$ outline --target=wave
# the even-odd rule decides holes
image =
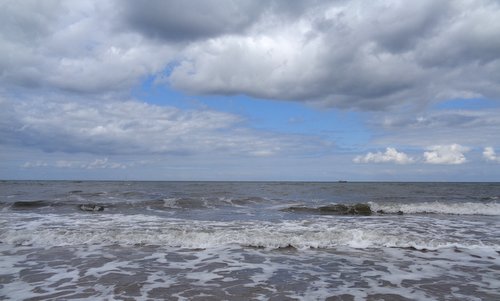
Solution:
[[[28,210],[38,208],[56,206],[60,206],[61,204],[56,202],[44,200],[35,200],[31,201],[18,201],[11,203],[7,203],[9,204],[11,208],[19,210]]]
[[[353,203],[330,204],[318,206],[302,205],[289,205],[284,208],[282,201],[255,197],[232,198],[228,197],[207,198],[203,197],[195,198],[173,197],[167,198],[149,199],[145,200],[113,198],[93,199],[79,198],[73,199],[39,200],[7,201],[0,201],[0,208],[35,212],[45,208],[70,208],[70,210],[80,210],[89,211],[81,208],[97,208],[101,211],[114,210],[120,212],[120,210],[133,210],[139,212],[143,209],[150,209],[162,211],[177,210],[197,210],[223,208],[260,206],[264,205],[267,209],[299,214],[328,215],[349,215],[358,216],[403,214],[408,215],[436,214],[457,215],[479,215],[500,216],[500,202],[493,198],[480,202],[445,202],[441,201],[429,202],[372,202],[352,204]]]
[[[500,215],[500,203],[494,202],[485,203],[469,202],[458,203],[440,202],[434,202],[410,203],[382,203],[370,202],[368,203],[372,211],[381,213],[392,214],[402,213],[405,214],[438,214],[461,215],[490,215],[495,216]]]
[[[488,248],[498,251],[500,247],[498,239],[491,240],[491,236],[498,237],[500,230],[477,226],[477,224],[466,225],[465,221],[458,221],[445,224],[441,222],[421,221],[416,217],[414,222],[400,223],[393,221],[374,219],[359,219],[286,221],[277,223],[249,221],[218,222],[174,219],[167,219],[143,215],[126,215],[114,214],[110,215],[72,215],[63,216],[55,215],[34,215],[27,219],[15,216],[0,229],[0,241],[7,244],[18,245],[52,246],[75,245],[147,245],[196,249],[235,245],[243,247],[250,247],[274,249],[292,247],[297,249],[349,247],[356,248],[407,248],[421,250],[435,250],[445,248]],[[449,236],[450,228],[456,233],[459,226],[465,230],[459,236]],[[475,225],[474,233],[466,232]],[[422,227],[426,227],[427,231],[422,231]]]
[[[131,209],[146,208],[158,210],[181,209],[206,209],[222,207],[242,207],[262,203],[269,200],[258,197],[231,198],[227,197],[213,198],[164,198],[144,200],[138,199],[118,199],[114,198],[104,199],[86,198],[82,197],[75,199],[51,200],[25,200],[12,202],[6,201],[0,201],[0,207],[9,208],[15,210],[34,210],[47,207],[68,207],[79,208],[93,206],[97,206],[105,210],[117,208],[122,209],[130,208]],[[97,193],[92,196],[101,196],[101,193]],[[77,194],[82,195],[79,191],[76,191]]]
[[[162,210],[177,209],[183,209],[187,210],[192,209],[210,209],[224,207],[244,207],[270,201],[259,197],[253,197],[233,198],[229,197],[207,198],[203,197],[199,198],[189,198],[185,197],[177,198],[173,197],[171,198],[163,198],[151,200],[147,200],[123,202],[117,203],[103,204],[103,206],[114,207],[124,207],[129,206],[136,207],[146,207],[150,209]]]
[[[381,203],[373,202],[353,204],[332,204],[324,206],[314,207],[299,205],[290,206],[281,210],[286,212],[303,213],[323,215],[364,215],[399,214],[397,215],[408,214],[437,214],[460,215],[500,215],[500,203],[495,202],[483,203],[467,202],[461,203],[439,202],[408,203]]]

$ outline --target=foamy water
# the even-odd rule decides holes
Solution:
[[[477,249],[481,248],[500,252],[500,225],[494,220],[483,222],[477,220],[465,221],[461,219],[447,220],[416,216],[400,217],[354,217],[332,218],[318,217],[312,220],[306,219],[274,222],[254,221],[232,221],[224,222],[167,218],[146,215],[100,214],[69,214],[64,216],[53,214],[27,214],[11,213],[2,220],[2,230],[0,240],[4,243],[12,245],[44,247],[51,246],[67,246],[87,244],[106,245],[149,245],[198,249],[229,246],[246,247],[261,247],[269,249],[292,247],[299,249],[344,247],[361,248],[378,248],[385,247],[433,250],[452,247]]]
[[[178,300],[262,300],[275,299],[308,300],[500,300],[500,225],[498,197],[500,190],[499,184],[351,183],[261,183],[147,182],[141,183],[119,182],[2,182],[0,192],[0,299],[11,300],[39,299]]]

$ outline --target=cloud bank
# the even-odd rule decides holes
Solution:
[[[496,38],[500,33],[500,26],[492,25],[500,16],[500,5],[494,1],[457,1],[449,2],[421,1],[409,3],[405,1],[337,1],[324,3],[310,2],[311,6],[293,18],[288,18],[276,10],[264,15],[249,29],[239,34],[222,35],[192,44],[186,48],[178,65],[167,78],[167,82],[176,88],[200,94],[233,94],[244,93],[255,97],[312,102],[324,106],[368,110],[380,110],[407,105],[420,106],[433,102],[451,98],[485,97],[499,99],[500,89],[495,83],[500,70],[500,44]],[[275,5],[285,5],[283,1]]]
[[[500,73],[500,26],[497,21],[500,17],[500,4],[496,1],[420,1],[416,2],[379,0],[369,2],[354,0],[350,1],[306,1],[302,2],[278,1],[150,1],[138,3],[134,1],[88,1],[84,2],[48,1],[24,1],[22,6],[15,1],[5,1],[0,4],[0,20],[3,29],[0,35],[0,84],[11,89],[55,89],[77,93],[99,93],[122,92],[137,84],[145,76],[153,76],[173,87],[190,93],[225,95],[245,94],[253,97],[310,102],[323,106],[361,110],[384,110],[388,108],[409,106],[420,107],[428,103],[451,98],[481,97],[500,99],[500,87],[496,84]]]
[[[2,144],[36,147],[48,152],[87,153],[101,155],[164,154],[181,156],[212,153],[217,154],[247,156],[267,156],[279,154],[291,154],[295,152],[308,152],[320,147],[321,141],[315,138],[290,135],[278,135],[251,130],[242,125],[244,121],[240,116],[206,109],[184,110],[166,106],[159,106],[133,101],[95,101],[86,103],[62,101],[62,102],[42,100],[18,102],[4,100],[0,102],[1,114],[0,130],[3,134],[0,140]]]

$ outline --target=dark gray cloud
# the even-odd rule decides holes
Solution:
[[[364,30],[368,39],[372,40],[377,43],[379,48],[391,53],[403,53],[414,50],[422,42],[432,37],[445,25],[448,18],[453,17],[454,12],[451,2],[445,1],[414,1],[412,2],[402,1],[381,3],[373,8],[371,19],[367,26],[372,26],[373,28]]]
[[[168,1],[155,0],[145,1],[135,1],[126,1],[126,5],[124,14],[125,20],[132,28],[140,31],[148,36],[155,38],[163,39],[167,41],[191,41],[204,38],[209,38],[224,34],[229,34],[240,33],[259,19],[266,6],[264,1],[257,1],[245,0],[241,1],[221,0],[195,1],[178,0]]]
[[[301,1],[291,0],[272,0],[268,1],[258,0],[242,0],[238,1],[228,0],[208,0],[204,1],[188,0],[173,0],[169,1],[153,0],[139,2],[131,0],[126,0],[122,13],[122,21],[131,29],[142,33],[150,37],[168,42],[192,42],[198,40],[213,38],[225,35],[246,35],[253,26],[258,30],[265,30],[279,22],[291,22],[306,15],[314,18],[314,12],[320,11],[331,4],[345,2],[337,0],[324,1],[318,0]]]
[[[7,0],[0,3],[0,29],[1,27],[0,36],[16,41],[22,44],[27,44],[39,41],[44,35],[48,35],[53,29],[53,21],[57,19],[59,15],[65,13],[61,5],[61,1],[57,0],[38,1],[34,0],[27,0],[22,2],[11,0]]]
[[[500,3],[497,1],[481,1],[477,3],[456,1],[450,8],[446,17],[441,22],[441,26],[437,27],[434,33],[423,41],[426,43],[415,49],[416,58],[419,63],[427,67],[438,66],[452,68],[458,65],[473,64],[485,65],[499,59],[500,47],[500,42],[498,36],[500,30],[500,26],[496,20],[498,20],[500,9]]]

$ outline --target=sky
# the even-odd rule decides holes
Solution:
[[[0,0],[0,179],[136,180],[393,181],[500,181],[500,2],[491,0],[409,1],[398,0],[350,1],[225,0],[115,1]]]

